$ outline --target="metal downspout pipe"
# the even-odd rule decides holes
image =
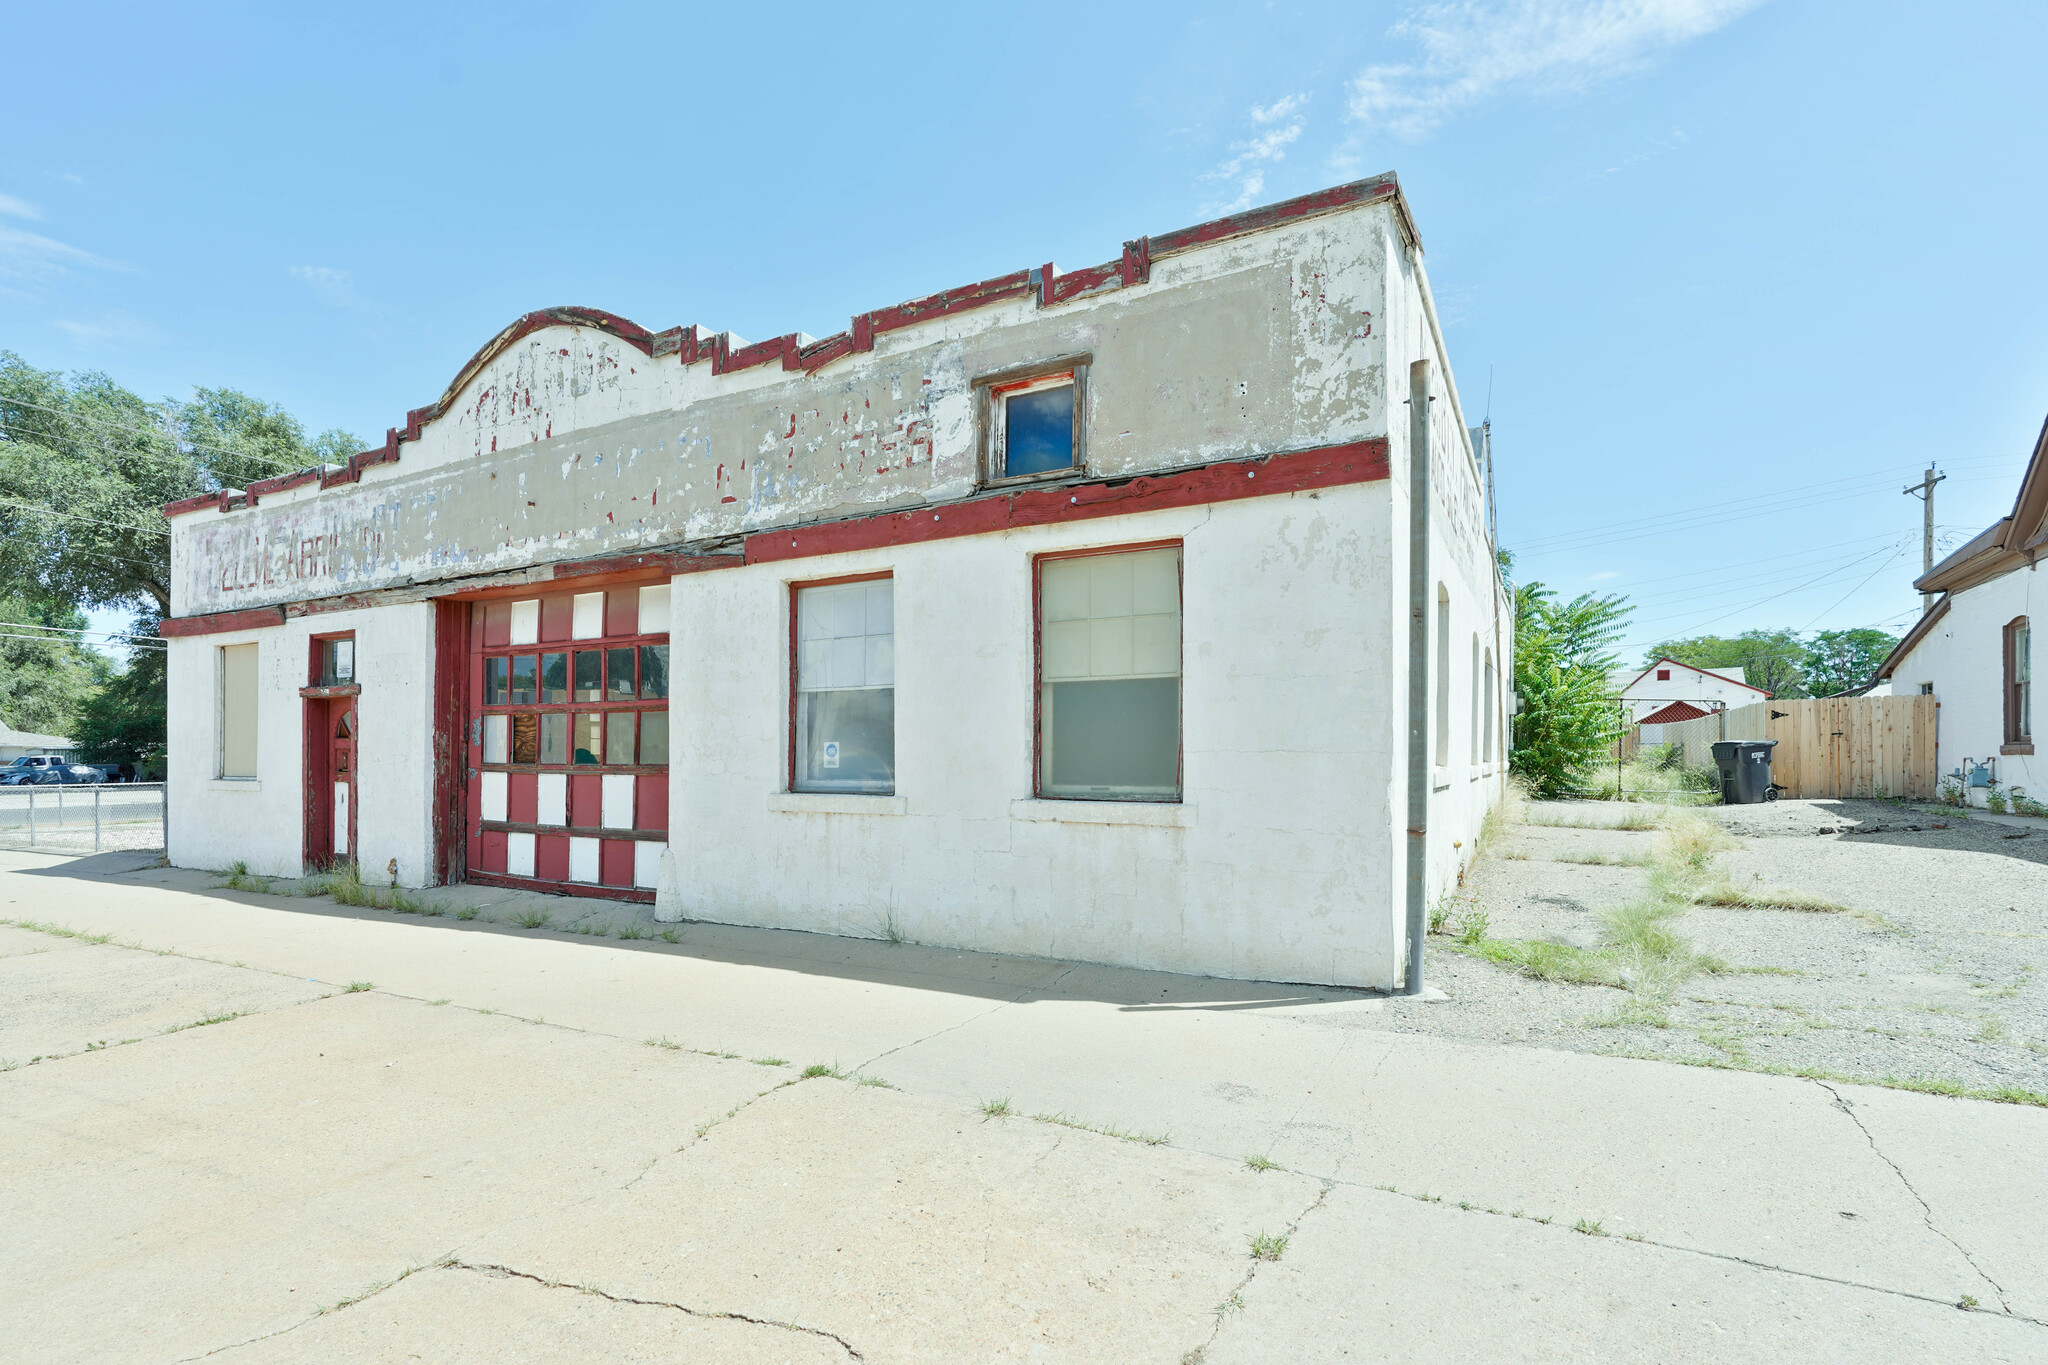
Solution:
[[[1409,599],[1406,882],[1406,967],[1402,995],[1419,996],[1423,989],[1423,955],[1426,927],[1427,828],[1431,778],[1428,742],[1429,701],[1430,513],[1431,508],[1430,363],[1426,360],[1411,363],[1409,407]]]

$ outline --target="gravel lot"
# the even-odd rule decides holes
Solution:
[[[1598,802],[1532,803],[1479,863],[1451,907],[1446,936],[1433,938],[1428,979],[1451,997],[1436,1007],[1384,1012],[1371,1026],[1582,1051],[1985,1090],[2009,1087],[2048,1094],[2048,825],[2003,824],[1882,802],[1784,801],[1765,806],[1705,809],[1740,845],[1718,857],[1736,887],[1790,889],[1838,902],[1852,913],[1694,906],[1672,924],[1677,932],[1730,969],[1695,976],[1680,988],[1664,1027],[1610,1021],[1629,994],[1617,988],[1539,980],[1456,951],[1451,935],[1476,912],[1485,914],[1487,937],[1599,945],[1603,910],[1648,895],[1648,872],[1640,865],[1587,865],[1578,858],[1648,861],[1663,835],[1606,828],[1637,807]]]

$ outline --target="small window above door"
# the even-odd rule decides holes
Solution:
[[[313,682],[314,686],[337,686],[356,682],[354,651],[354,640],[352,635],[318,640]]]

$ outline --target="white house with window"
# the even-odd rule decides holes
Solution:
[[[2048,613],[2048,578],[2039,573],[2040,562],[2048,556],[2048,426],[2044,426],[2024,473],[2012,512],[1939,562],[1913,584],[1920,592],[1939,594],[1876,672],[1894,695],[1931,694],[1938,699],[1937,766],[1942,775],[1958,777],[1973,804],[1982,805],[1991,790],[2015,791],[2037,801],[2048,800],[2048,767],[2035,753],[2037,729],[2043,725],[2033,683],[2048,660],[2034,625]]]
[[[553,308],[517,320],[462,366],[443,394],[345,465],[291,472],[173,505],[171,861],[282,875],[350,859],[410,886],[466,881],[651,903],[656,914],[1249,978],[1401,988],[1427,906],[1455,881],[1505,780],[1502,735],[1511,622],[1488,533],[1491,509],[1451,375],[1408,207],[1391,175],[1133,242],[1107,263],[1072,271],[1041,265],[857,315],[842,334],[752,342],[691,326],[653,332],[593,308]]]

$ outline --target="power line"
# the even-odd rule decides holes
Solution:
[[[11,507],[46,515],[83,521],[138,533],[169,538],[170,534],[169,528],[159,529],[128,523],[111,521],[20,502],[0,497],[0,506]]]
[[[273,458],[230,449],[188,439],[166,430],[133,427],[12,397],[0,397],[0,406],[13,406],[29,408],[72,420],[83,422],[130,434],[148,436],[170,441],[174,446],[180,445],[268,465],[278,469],[295,470],[313,466],[300,466]]]
[[[1905,551],[1902,546],[1888,559],[1881,564],[1846,594],[1814,617],[1801,629],[1810,630],[1819,619],[1838,608],[1874,579],[1877,574],[1890,567]]]
[[[36,641],[44,643],[70,645],[82,648],[89,647],[87,642],[35,635],[16,634],[0,631],[0,639],[10,639]],[[124,647],[135,649],[162,648],[167,646],[144,643],[139,638],[124,642]]]
[[[1845,572],[1863,561],[1885,552],[1881,548],[1868,554],[1859,556],[1845,564],[1832,567],[1811,579],[1787,589],[1705,620],[1696,620],[1685,625],[1684,629],[1695,630],[1716,624],[1729,618],[1815,585],[1837,574]]]
[[[117,637],[134,640],[153,640],[158,637],[137,635],[131,633],[88,629],[63,628],[31,623],[0,621],[0,627],[58,632],[69,635],[93,635]]]

